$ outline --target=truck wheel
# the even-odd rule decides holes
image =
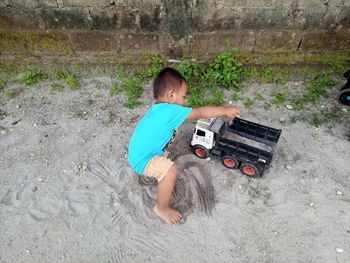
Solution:
[[[238,168],[238,165],[239,163],[236,158],[229,156],[225,156],[223,157],[222,158],[222,162],[224,166],[230,169],[234,169]]]
[[[346,89],[341,90],[340,94],[338,98],[340,103],[341,103],[348,106],[350,105],[350,88]]]
[[[259,174],[258,170],[255,166],[243,163],[240,167],[241,172],[246,175],[250,177],[257,177]]]
[[[193,147],[193,151],[194,153],[197,157],[205,159],[206,158],[209,156],[209,151],[204,147],[200,145],[196,145]]]

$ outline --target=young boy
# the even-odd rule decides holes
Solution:
[[[129,163],[136,173],[155,178],[158,180],[157,203],[154,209],[155,213],[169,224],[178,224],[181,218],[181,214],[170,206],[170,202],[178,171],[176,166],[167,156],[166,149],[171,142],[175,134],[176,129],[186,120],[194,120],[210,118],[220,116],[237,117],[240,113],[240,108],[233,106],[210,106],[194,108],[184,107],[187,90],[186,80],[179,72],[171,68],[164,68],[155,79],[153,85],[154,98],[156,102],[138,124],[133,133],[129,146]]]

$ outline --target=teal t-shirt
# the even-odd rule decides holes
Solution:
[[[153,105],[144,117],[140,121],[136,127],[130,141],[128,152],[128,159],[131,166],[138,174],[143,174],[148,163],[154,156],[159,156],[164,154],[164,149],[165,147],[171,139],[176,129],[181,125],[191,112],[192,108],[185,107],[174,104],[161,103]]]

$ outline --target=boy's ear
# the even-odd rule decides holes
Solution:
[[[169,89],[167,93],[168,96],[167,96],[171,101],[174,97],[174,90],[173,89]]]

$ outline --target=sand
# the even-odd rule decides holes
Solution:
[[[130,168],[127,161],[127,147],[132,131],[140,118],[152,103],[151,88],[147,86],[141,100],[143,104],[134,110],[123,108],[123,96],[110,97],[108,93],[113,78],[96,76],[80,80],[83,86],[78,90],[67,90],[52,93],[49,80],[29,89],[13,82],[6,87],[21,91],[19,95],[12,99],[1,98],[0,108],[6,113],[0,120],[0,225],[0,262],[248,262],[350,262],[350,141],[346,135],[350,133],[349,121],[316,128],[306,123],[288,121],[296,113],[282,106],[266,108],[264,102],[256,102],[251,109],[246,109],[241,101],[237,103],[243,107],[241,118],[278,128],[283,130],[270,167],[262,178],[252,179],[235,170],[227,169],[214,157],[203,160],[194,156],[189,146],[195,123],[187,122],[182,126],[172,147],[171,154],[180,170],[173,196],[172,204],[184,214],[179,226],[172,227],[165,224],[153,212],[156,196],[156,182],[136,175]],[[247,83],[246,94],[253,94],[258,90],[266,99],[279,86]],[[326,107],[337,103],[332,97],[323,103]],[[290,82],[289,87],[294,89],[303,87]]]

